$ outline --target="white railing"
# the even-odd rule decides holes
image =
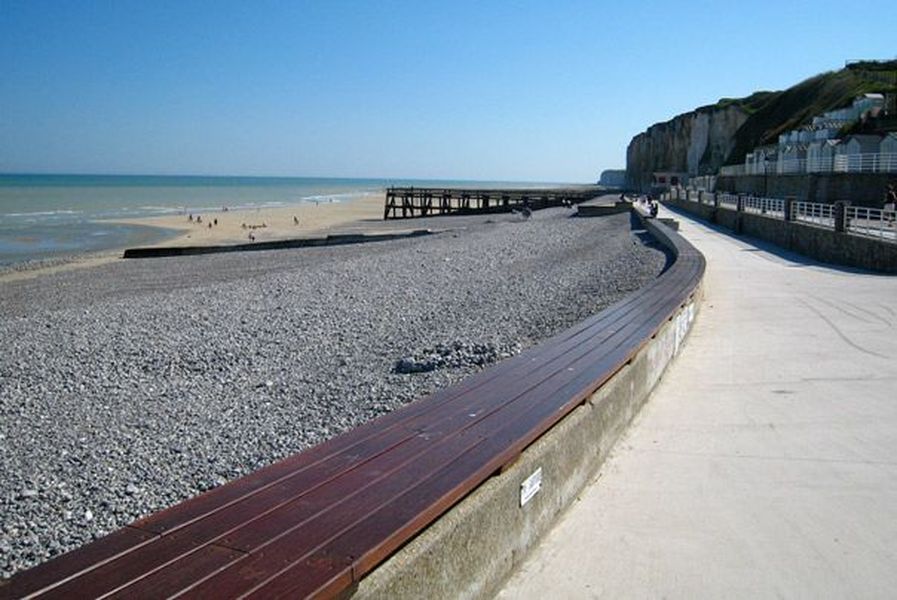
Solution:
[[[870,173],[893,172],[897,172],[897,154],[856,154],[852,155],[838,155],[834,157],[833,164],[833,172],[866,172]]]
[[[780,199],[757,197],[745,197],[743,205],[743,211],[752,213],[784,218],[785,201]]]
[[[846,211],[846,227],[848,232],[869,237],[881,238],[890,241],[897,241],[897,212],[873,208],[847,206]]]
[[[730,206],[737,209],[738,200],[738,196],[733,194],[723,193],[718,193],[717,195],[718,201],[720,206]]]
[[[795,201],[792,206],[792,219],[796,221],[833,228],[835,223],[834,214],[834,206],[830,204],[815,203],[800,201]]]
[[[815,156],[813,157],[808,157],[806,165],[806,172],[811,173],[824,173],[833,171],[833,164],[834,156]]]
[[[783,159],[778,161],[776,165],[776,174],[802,173],[807,172],[807,160],[804,158],[799,158],[795,159]]]
[[[719,174],[723,176],[781,174],[820,173],[852,173],[856,172],[869,173],[897,173],[897,153],[868,153],[844,155],[774,160],[719,167]]]
[[[787,220],[829,229],[835,229],[849,234],[875,238],[892,243],[897,243],[897,211],[839,204],[828,204],[750,196],[722,192],[712,193],[673,189],[669,194],[670,198],[690,201],[703,204],[713,205],[726,210],[740,211],[779,220]],[[786,213],[790,204],[790,218]]]

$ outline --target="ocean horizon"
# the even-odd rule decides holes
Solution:
[[[9,265],[31,260],[156,243],[178,235],[175,231],[154,227],[119,223],[115,221],[158,216],[216,211],[226,207],[230,210],[247,210],[257,208],[273,208],[312,202],[350,202],[370,193],[381,193],[390,186],[501,187],[545,187],[562,184],[547,182],[527,182],[411,179],[175,175],[0,174],[0,265]]]

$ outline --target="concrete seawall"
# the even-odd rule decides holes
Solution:
[[[359,583],[353,594],[353,598],[471,598],[486,597],[495,592],[532,547],[551,527],[559,515],[592,479],[621,434],[641,407],[669,364],[678,352],[697,314],[702,291],[699,283],[686,301],[635,354],[629,362],[619,370],[585,402],[524,451],[516,462],[481,486]],[[648,219],[642,219],[646,227],[659,242],[676,254],[675,233],[664,225]],[[538,473],[541,477],[541,489],[521,507],[521,495],[526,482]]]
[[[757,214],[737,211],[685,200],[665,199],[665,204],[697,216],[739,234],[751,236],[774,244],[781,247],[827,263],[888,273],[897,273],[897,244],[845,233],[798,222],[790,222]]]

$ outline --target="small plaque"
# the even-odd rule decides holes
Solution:
[[[527,503],[541,490],[542,480],[542,468],[540,467],[522,482],[520,488],[520,507],[524,506]]]

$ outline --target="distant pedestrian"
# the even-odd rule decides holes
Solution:
[[[193,221],[193,217],[192,213],[188,215],[188,221],[192,223]]]
[[[213,225],[210,221],[208,224],[208,228],[211,229]]]
[[[897,218],[897,192],[897,186],[893,184],[889,184],[885,199],[884,210],[886,214],[884,216],[889,223],[890,228],[894,226],[895,218]]]
[[[293,216],[293,219],[294,225],[298,225],[299,223],[298,218],[295,216]]]
[[[659,205],[657,201],[651,200],[649,200],[650,214],[651,217],[653,218],[657,217],[659,209]]]
[[[216,218],[215,217],[214,222],[213,220],[215,226],[218,226],[218,219]]]

